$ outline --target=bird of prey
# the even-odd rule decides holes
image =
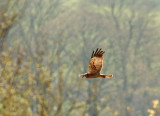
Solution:
[[[98,47],[95,52],[93,50],[89,64],[89,66],[88,73],[83,74],[79,75],[80,77],[85,78],[99,78],[97,77],[104,78],[110,78],[114,76],[111,74],[110,75],[100,74],[101,70],[103,66],[103,55],[105,52],[100,49],[102,48],[99,49]]]

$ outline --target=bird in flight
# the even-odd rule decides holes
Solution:
[[[98,47],[95,52],[93,50],[89,64],[89,66],[88,73],[83,74],[79,75],[80,77],[85,78],[99,78],[97,77],[104,78],[112,78],[113,76],[111,73],[110,75],[100,74],[100,73],[103,66],[103,55],[105,52],[100,49],[102,48],[99,49]]]

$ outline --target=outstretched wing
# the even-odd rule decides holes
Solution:
[[[97,73],[101,73],[100,72],[102,68],[103,62],[103,55],[105,52],[100,49],[97,48],[95,52],[93,50],[92,54],[91,59],[89,63],[89,68],[88,73],[93,73],[91,74],[95,73],[93,74]]]

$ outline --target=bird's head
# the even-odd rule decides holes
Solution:
[[[86,78],[87,77],[87,73],[83,74],[79,74],[79,77]]]

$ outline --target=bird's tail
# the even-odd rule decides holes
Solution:
[[[114,76],[112,74],[108,75],[105,75],[101,74],[100,77],[105,78],[112,78]]]

